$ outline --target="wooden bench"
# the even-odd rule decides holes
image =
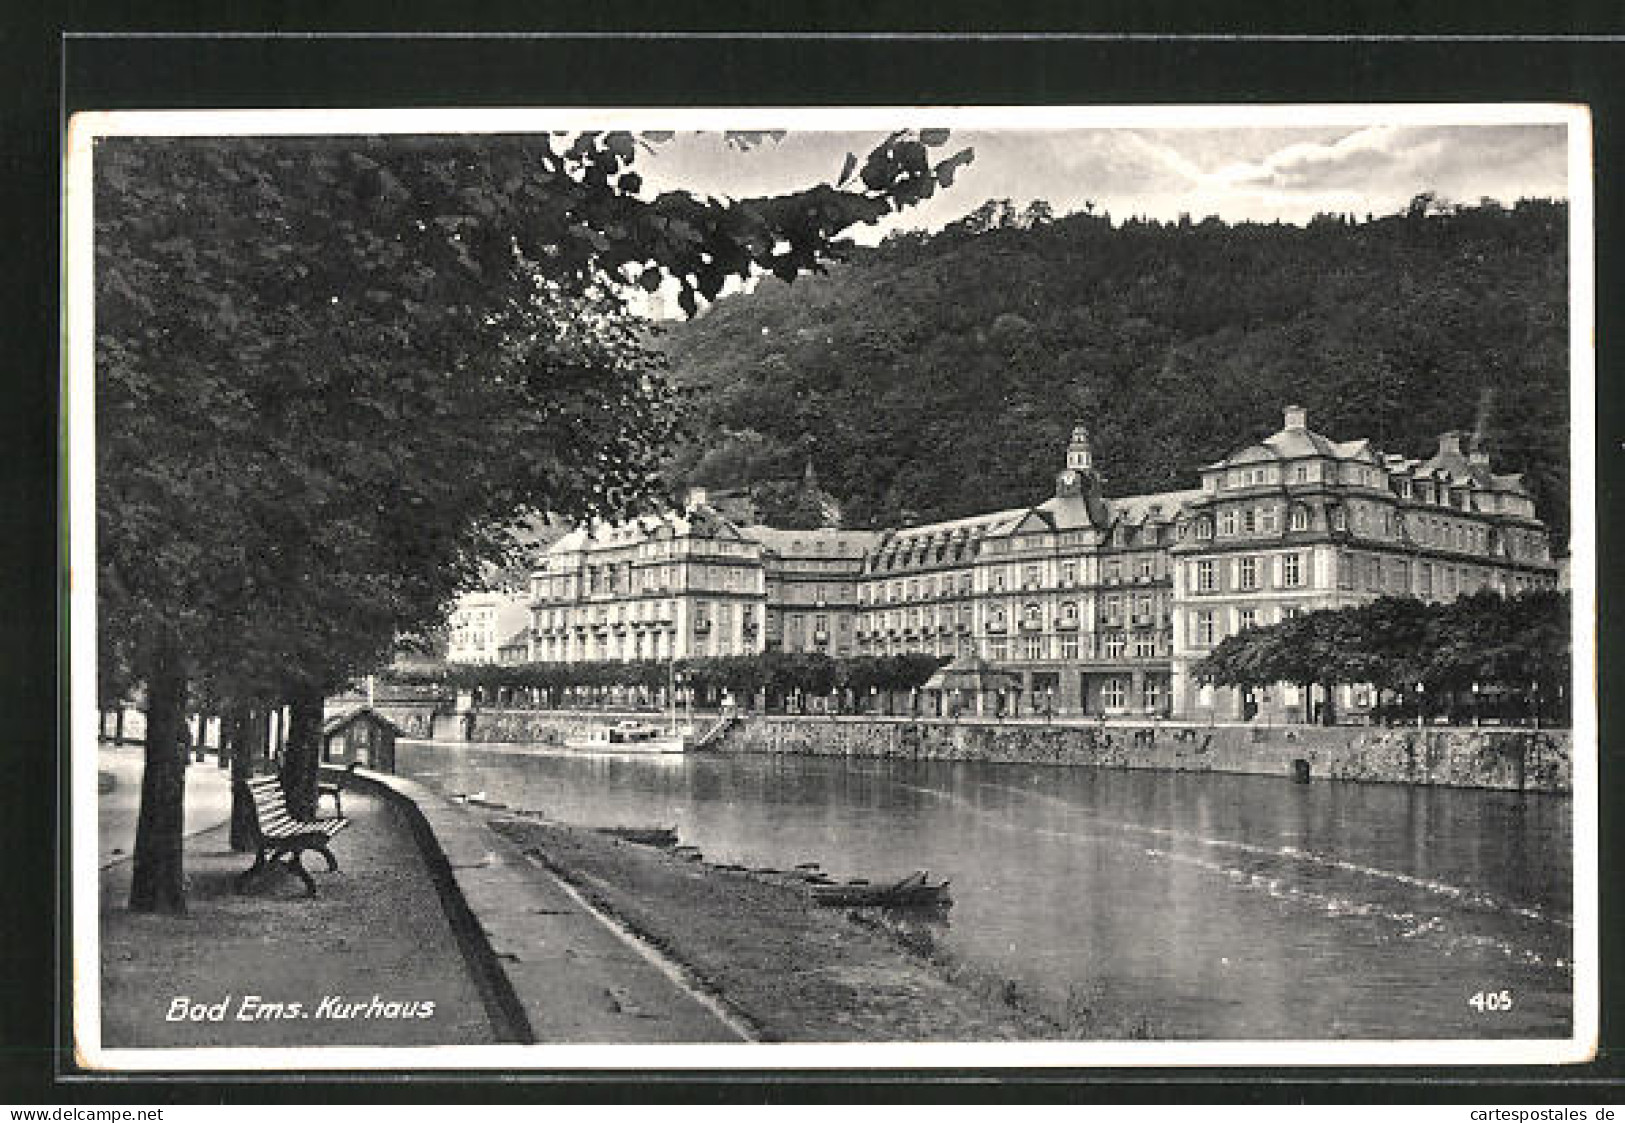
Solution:
[[[336,814],[342,817],[342,805],[341,798],[342,792],[359,767],[359,761],[353,761],[345,768],[344,772],[335,777],[332,781],[326,781],[318,783],[318,806],[322,796],[331,796],[334,801]]]
[[[332,837],[349,825],[345,818],[298,820],[289,813],[279,777],[263,776],[245,781],[253,812],[252,830],[257,850],[254,865],[235,878],[239,892],[271,862],[286,857],[286,867],[303,881],[310,896],[316,896],[315,882],[300,861],[300,854],[308,849],[323,855],[330,871],[338,870],[338,863],[328,845]]]

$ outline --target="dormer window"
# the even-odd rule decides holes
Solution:
[[[1309,512],[1307,508],[1300,506],[1294,506],[1291,511],[1290,518],[1290,529],[1296,532],[1307,531],[1310,525]]]

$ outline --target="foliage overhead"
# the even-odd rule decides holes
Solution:
[[[625,514],[664,498],[658,470],[673,427],[673,397],[622,298],[627,284],[675,279],[685,309],[718,295],[726,278],[768,271],[786,280],[840,252],[839,233],[932,194],[940,176],[929,150],[947,138],[896,132],[868,157],[859,183],[845,190],[822,184],[775,198],[716,201],[672,191],[645,200],[633,164],[643,140],[628,133],[585,133],[572,137],[105,139],[96,147],[99,538],[102,612],[112,639],[163,633],[220,674],[257,681],[294,672],[323,680],[378,660],[396,634],[432,628],[451,596],[508,547],[517,521],[541,513],[571,518]]]
[[[960,158],[932,162],[929,151],[947,138],[896,132],[869,156],[858,184],[738,201],[703,200],[681,191],[644,199],[633,133],[575,135],[291,138],[100,138],[94,158],[99,665],[122,686],[146,685],[150,728],[130,902],[139,911],[184,909],[181,840],[184,765],[177,742],[190,683],[232,707],[287,699],[292,714],[282,779],[295,813],[313,808],[322,692],[384,660],[397,636],[431,632],[457,592],[509,557],[516,530],[538,516],[626,516],[665,498],[659,471],[674,427],[674,397],[624,300],[633,283],[653,291],[672,279],[690,315],[732,276],[792,278],[840,252],[840,232],[931,195]]]

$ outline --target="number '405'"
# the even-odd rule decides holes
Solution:
[[[1474,993],[1467,1002],[1472,1008],[1481,1013],[1510,1011],[1513,1007],[1514,1001],[1512,994],[1509,990],[1483,991]]]

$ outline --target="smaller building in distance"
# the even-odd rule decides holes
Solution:
[[[530,616],[529,598],[523,591],[498,589],[466,593],[459,597],[448,619],[447,660],[454,663],[491,664],[500,662],[502,647],[529,624]]]
[[[322,760],[335,765],[357,763],[371,770],[393,774],[395,768],[395,743],[403,731],[393,722],[371,707],[362,706],[332,716],[324,722],[322,733]]]

